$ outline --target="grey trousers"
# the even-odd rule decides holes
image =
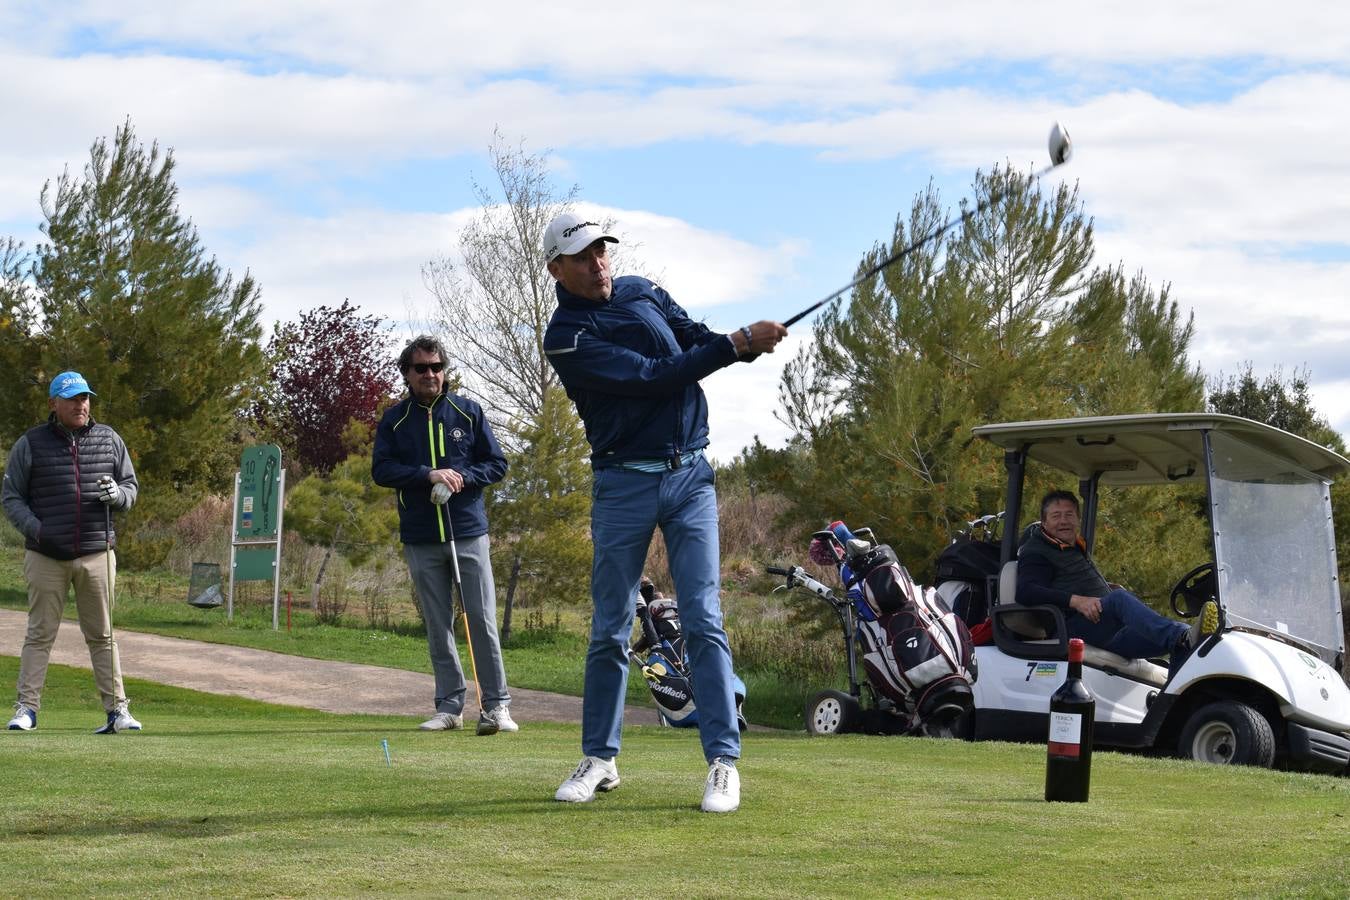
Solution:
[[[496,625],[496,598],[487,534],[440,544],[404,544],[405,558],[423,610],[435,683],[435,711],[463,715],[467,685],[454,639],[455,616],[452,600],[454,573],[452,553],[458,553],[463,602],[469,621],[469,643],[479,682],[484,710],[511,703]]]

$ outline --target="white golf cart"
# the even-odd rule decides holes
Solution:
[[[1099,746],[1150,749],[1204,761],[1350,774],[1350,689],[1343,678],[1345,655],[1329,487],[1331,478],[1350,471],[1350,460],[1282,430],[1230,415],[1153,414],[987,425],[973,431],[1003,449],[1008,478],[997,600],[991,610],[994,644],[978,647],[973,738],[1044,741],[1050,695],[1066,678],[1067,641],[1061,611],[1016,603],[1016,560],[1026,467],[1031,460],[1076,476],[1083,501],[1083,535],[1091,551],[1100,487],[1205,484],[1214,557],[1181,577],[1170,599],[1179,616],[1195,617],[1206,598],[1218,601],[1220,628],[1204,639],[1169,681],[1167,668],[1146,660],[1129,660],[1089,646],[1083,675],[1096,697],[1095,743]]]

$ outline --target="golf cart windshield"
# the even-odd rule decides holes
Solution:
[[[1317,648],[1325,658],[1331,658],[1342,646],[1340,605],[1329,488],[1326,480],[1221,430],[1208,432],[1210,491],[1220,595],[1229,625],[1284,634]]]

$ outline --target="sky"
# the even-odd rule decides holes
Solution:
[[[173,149],[182,211],[226,270],[258,279],[267,324],[345,299],[392,322],[400,338],[434,314],[421,268],[434,258],[455,257],[458,233],[477,207],[472,184],[492,178],[487,152],[495,131],[547,159],[560,193],[577,184],[584,209],[611,217],[643,263],[691,314],[723,332],[762,318],[782,320],[851,281],[861,255],[889,234],[931,180],[954,216],[977,171],[1008,163],[1025,171],[1046,166],[1049,128],[1059,121],[1073,137],[1074,158],[1044,179],[1075,184],[1096,230],[1096,264],[1142,273],[1195,317],[1192,359],[1212,378],[1253,365],[1256,372],[1308,370],[1317,409],[1343,434],[1350,428],[1350,101],[1350,5],[1324,2],[1017,3],[969,2],[638,2],[577,7],[525,0],[499,6],[430,0],[394,3],[293,0],[62,2],[0,1],[0,234],[38,244],[42,184],[86,164],[90,145],[130,119],[140,140]],[[775,354],[707,377],[713,456],[726,461],[754,438],[781,447],[789,432],[775,417],[780,370],[811,333],[801,323]]]

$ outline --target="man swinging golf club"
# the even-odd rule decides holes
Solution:
[[[594,472],[591,530],[595,550],[591,583],[593,610],[590,644],[585,664],[581,762],[554,794],[558,801],[585,802],[619,785],[617,766],[634,603],[654,528],[663,529],[698,702],[700,738],[708,767],[702,810],[721,814],[738,808],[740,741],[734,696],[731,657],[721,617],[718,518],[713,471],[702,453],[708,442],[707,403],[698,381],[721,368],[772,351],[788,332],[779,322],[762,321],[722,335],[692,320],[664,290],[643,277],[611,278],[608,244],[618,242],[595,222],[564,212],[547,227],[543,240],[549,273],[557,280],[558,306],[545,333],[544,350],[584,423]]]
[[[419,727],[428,732],[462,728],[467,685],[453,637],[454,588],[458,586],[480,709],[477,734],[488,735],[519,730],[509,713],[510,698],[497,631],[496,602],[482,489],[504,478],[508,464],[478,403],[448,391],[445,377],[446,353],[438,339],[423,334],[407,344],[398,364],[411,394],[385,413],[377,429],[372,462],[373,481],[397,490],[401,541],[424,616],[435,683],[435,714]]]
[[[106,713],[106,722],[95,731],[100,734],[142,730],[141,724],[129,713],[111,621],[115,560],[111,510],[128,510],[137,500],[138,484],[125,443],[113,428],[93,421],[89,402],[94,393],[81,373],[69,371],[57,375],[49,385],[49,421],[26,432],[16,441],[8,457],[0,500],[9,519],[25,538],[24,574],[28,584],[29,616],[21,657],[15,713],[7,725],[10,730],[29,731],[36,729],[49,660],[68,595],[73,585],[79,624],[89,650],[96,685]]]

